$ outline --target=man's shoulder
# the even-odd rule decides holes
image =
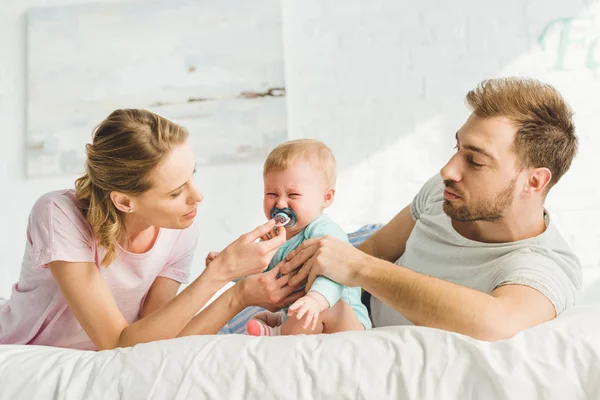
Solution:
[[[555,279],[566,280],[570,282],[578,291],[582,286],[582,269],[580,260],[576,254],[561,235],[557,226],[550,222],[543,233],[535,237],[515,242],[505,244],[508,251],[506,255],[501,259],[500,265],[504,268],[520,268],[535,269],[538,271],[545,271],[546,276],[553,271]]]
[[[502,259],[498,271],[500,282],[496,282],[496,286],[504,284],[523,284],[534,288],[546,296],[553,304],[558,314],[578,301],[583,285],[582,269],[580,261],[574,252],[562,237],[555,226],[549,225],[544,233],[534,238],[521,241],[516,243],[515,249]]]
[[[550,218],[546,231],[537,237],[535,239],[535,246],[532,247],[533,251],[541,255],[549,258],[559,263],[565,263],[575,269],[580,270],[581,268],[581,263],[578,257],[559,231],[559,227]]]

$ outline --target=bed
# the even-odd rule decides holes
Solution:
[[[223,329],[224,334],[181,338],[139,345],[129,348],[95,352],[36,346],[0,345],[0,399],[230,399],[383,399],[600,399],[600,304],[573,307],[554,320],[520,333],[513,338],[493,343],[479,341],[459,334],[428,328],[411,326],[379,328],[364,332],[347,332],[335,334],[286,337],[252,337],[242,334],[244,322],[257,308],[246,310]],[[378,227],[370,226],[349,236],[355,246]]]
[[[273,398],[302,399],[334,398],[343,399],[592,399],[600,399],[600,306],[578,306],[567,311],[555,320],[525,331],[510,339],[492,343],[478,341],[465,336],[434,329],[415,326],[379,328],[366,332],[348,332],[336,334],[287,337],[252,337],[238,334],[189,337],[138,345],[131,348],[94,352],[35,346],[0,346],[0,399],[119,399],[269,399]]]

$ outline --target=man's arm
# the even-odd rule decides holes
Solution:
[[[497,288],[490,294],[485,293],[436,278],[418,273],[406,268],[375,257],[356,249],[351,245],[330,237],[308,239],[295,250],[289,254],[281,267],[281,271],[286,274],[303,265],[299,272],[290,281],[290,285],[296,285],[308,278],[307,289],[311,286],[317,276],[325,276],[341,284],[349,286],[360,286],[399,312],[416,325],[432,327],[461,333],[481,340],[494,341],[510,337],[522,330],[554,318],[556,314],[553,305],[544,295],[532,288],[521,285],[508,285]],[[390,252],[388,256],[391,260],[397,255]]]
[[[399,213],[388,223],[377,231],[357,247],[362,251],[374,257],[393,262],[399,259],[405,251],[407,241],[416,223],[412,217],[410,211],[410,204]]]
[[[508,338],[523,330],[554,318],[555,312],[553,305],[544,295],[532,288],[520,285],[508,285],[497,288],[490,294],[485,293],[426,275],[380,260],[370,258],[362,267],[357,269],[355,285],[360,286],[399,312],[415,325],[426,326],[461,333],[480,340],[493,341]]]

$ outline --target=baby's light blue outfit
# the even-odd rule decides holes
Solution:
[[[287,241],[278,250],[268,266],[267,271],[271,270],[278,264],[292,251],[298,247],[305,240],[312,238],[324,236],[332,236],[349,243],[348,236],[341,227],[330,219],[329,216],[323,214],[306,226],[303,230]],[[366,329],[370,329],[372,325],[368,315],[368,311],[361,301],[361,289],[358,287],[349,287],[341,285],[323,276],[319,276],[315,280],[310,290],[317,292],[326,298],[331,308],[341,299],[344,299],[354,310],[360,322]],[[287,308],[282,310],[284,313],[284,322],[287,317]]]

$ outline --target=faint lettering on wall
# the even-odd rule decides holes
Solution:
[[[586,68],[592,70],[597,70],[600,66],[600,25],[596,22],[596,18],[592,16],[581,16],[579,17],[568,17],[558,18],[551,21],[543,28],[538,38],[538,42],[544,51],[551,52],[555,55],[554,62],[551,68],[557,71],[565,71],[582,68]]]

